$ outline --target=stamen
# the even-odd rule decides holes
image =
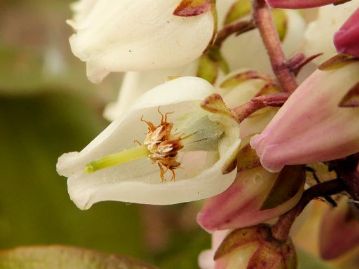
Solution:
[[[148,147],[143,146],[139,146],[134,148],[124,150],[120,152],[110,155],[104,157],[98,160],[88,163],[85,168],[85,172],[90,173],[96,172],[96,171],[117,165],[118,165],[143,158],[148,156],[150,153],[147,148]]]

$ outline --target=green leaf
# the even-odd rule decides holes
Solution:
[[[230,24],[250,14],[252,9],[252,4],[250,0],[236,0],[236,1],[230,8],[227,14],[226,15],[225,21],[224,23],[225,25]]]
[[[0,269],[154,269],[156,268],[146,264],[124,256],[106,254],[90,250],[72,247],[60,246],[49,246],[45,247],[23,247],[10,250],[0,251]]]

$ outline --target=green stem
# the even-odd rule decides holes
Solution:
[[[117,165],[118,165],[143,158],[148,156],[149,152],[147,148],[144,146],[140,146],[124,150],[120,152],[106,156],[98,160],[88,163],[85,168],[85,172],[90,173],[96,172],[96,171]]]

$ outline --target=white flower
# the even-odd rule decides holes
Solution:
[[[160,84],[164,83],[169,80],[175,78],[183,76],[195,76],[197,66],[196,62],[191,63],[191,64],[181,67],[147,71],[139,72],[126,72],[123,79],[122,84],[119,90],[118,99],[114,102],[107,105],[104,112],[104,117],[109,120],[112,121],[119,117],[134,103],[137,98],[147,91],[151,89]]]
[[[109,104],[105,109],[104,116],[109,120],[113,120],[120,116],[127,107],[133,103],[136,98],[146,91],[174,77],[188,75],[192,76],[196,75],[197,59],[191,63],[181,67],[139,72],[126,72],[123,83],[120,88],[119,93],[118,100],[114,103]],[[241,36],[234,36],[225,41],[223,45],[222,52],[226,59],[229,63],[232,70],[243,68],[249,68],[264,72],[271,73],[271,67],[266,52],[265,48],[261,42],[257,42],[260,38],[258,30],[253,30]],[[305,23],[299,12],[292,10],[284,10],[287,17],[287,33],[283,43],[283,48],[287,56],[292,56],[302,45]],[[229,9],[236,0],[217,0],[217,6],[219,29],[223,27],[224,19]],[[256,61],[252,61],[255,57]]]
[[[317,19],[310,23],[305,33],[305,46],[304,48],[306,55],[311,55],[319,53],[323,53],[323,55],[314,60],[316,63],[320,63],[328,59],[333,56],[337,53],[333,41],[334,35],[359,5],[359,0],[353,0],[346,3],[336,6],[332,5],[324,6],[319,9],[319,13]]]
[[[71,198],[79,208],[86,209],[96,202],[108,200],[150,204],[171,204],[185,202],[207,198],[222,192],[229,187],[236,177],[233,173],[223,175],[222,171],[233,159],[240,144],[238,124],[228,117],[206,112],[200,108],[200,102],[214,92],[214,88],[207,82],[199,78],[191,77],[183,77],[163,84],[145,93],[136,102],[122,117],[117,119],[84,149],[80,152],[65,154],[58,160],[57,169],[60,174],[68,177],[68,190]],[[173,124],[173,132],[163,145],[157,142],[164,141],[162,134],[157,125],[161,118],[158,108],[162,114],[168,113],[166,123]],[[114,159],[110,154],[118,154],[122,155],[115,158],[117,163],[124,162],[120,165],[108,164]],[[175,172],[175,180],[170,181],[161,179],[160,170],[167,179],[172,177],[171,172]],[[138,140],[143,146],[136,146],[133,140]],[[168,161],[172,162],[168,167],[160,161]],[[145,122],[141,122],[141,117],[148,122],[149,126],[148,130]],[[85,168],[96,171],[92,173],[85,172]],[[170,144],[169,148],[159,147]],[[172,150],[173,156],[166,155]],[[165,155],[170,158],[160,159]],[[155,125],[151,128],[149,121]],[[160,124],[165,128],[167,124]],[[177,167],[175,161],[179,163]]]
[[[187,64],[199,57],[206,48],[212,37],[214,29],[214,20],[212,12],[208,11],[200,15],[188,17],[176,16],[172,14],[180,3],[180,0],[160,0],[156,1],[150,0],[80,0],[75,7],[74,19],[69,22],[76,32],[70,39],[71,48],[74,54],[87,64],[87,73],[91,81],[99,82],[111,72],[138,71],[177,67]]]

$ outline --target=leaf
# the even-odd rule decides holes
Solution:
[[[261,210],[272,209],[287,201],[297,194],[300,189],[302,189],[305,181],[305,171],[303,166],[285,166],[280,173],[276,181],[266,199],[263,203]]]
[[[214,0],[182,0],[180,4],[178,5],[173,14],[177,16],[186,17],[197,16],[207,12],[211,10],[214,4]]]
[[[224,24],[227,25],[232,23],[250,14],[252,9],[252,5],[250,0],[236,0],[236,1],[230,8],[226,16]]]
[[[342,67],[348,64],[358,61],[359,59],[356,58],[352,56],[343,54],[339,54],[335,56],[326,61],[319,66],[319,70],[324,71],[329,71],[337,69]]]
[[[353,86],[348,92],[342,100],[339,105],[341,107],[358,107],[359,105],[359,82]]]
[[[0,253],[0,269],[154,269],[156,268],[146,264],[124,256],[106,254],[95,251],[72,247],[60,246],[45,246],[43,247],[23,247],[2,251]]]
[[[285,10],[277,9],[273,9],[272,12],[273,20],[277,30],[279,37],[281,41],[284,41],[285,38],[287,33],[288,27],[288,19],[286,13],[283,11]]]

